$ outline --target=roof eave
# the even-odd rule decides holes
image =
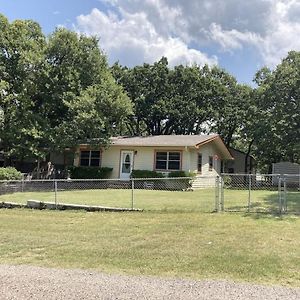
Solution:
[[[224,143],[220,136],[218,135],[217,135],[213,137],[196,145],[195,148],[199,149],[202,146],[206,144],[211,142],[215,142],[218,143],[221,148],[221,151],[224,155],[224,160],[234,160],[234,158],[231,154],[227,147]]]

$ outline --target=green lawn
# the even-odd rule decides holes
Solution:
[[[270,212],[274,213],[278,212],[279,206],[279,197],[277,191],[261,190],[252,190],[250,194],[250,212]],[[240,190],[224,189],[224,204],[225,210],[231,211],[235,211],[248,212],[248,206],[249,192],[246,190]],[[300,214],[300,191],[289,191],[286,195],[286,197],[288,212],[291,212]]]
[[[93,213],[65,211],[46,211],[19,209],[10,210],[0,209],[0,264],[27,264],[50,267],[94,269],[107,272],[164,276],[168,277],[229,279],[259,283],[300,286],[300,218],[293,216],[279,218],[271,215],[241,214],[212,214],[192,212]]]
[[[210,212],[215,209],[215,189],[201,189],[193,191],[172,191],[154,190],[136,189],[134,192],[133,204],[135,208],[140,208],[145,210],[160,211],[195,211]],[[92,189],[86,190],[58,191],[57,196],[58,203],[65,203],[82,204],[129,208],[132,204],[132,191],[129,189]],[[278,191],[255,190],[251,192],[251,211],[267,211],[274,212],[278,211]],[[247,211],[248,205],[248,191],[244,190],[238,190],[224,189],[225,209],[232,211]],[[19,193],[8,194],[0,196],[0,202],[10,201],[11,202],[25,203],[30,199],[38,200],[46,202],[55,202],[55,196],[53,192],[17,192]],[[300,192],[290,192],[288,195],[288,207],[290,211],[296,212],[300,213]]]
[[[167,191],[138,189],[134,191],[134,199],[133,203],[135,208],[141,208],[147,210],[197,211],[206,211],[211,212],[215,207],[214,189],[210,189],[195,191]],[[61,191],[57,192],[57,199],[58,203],[64,203],[83,204],[130,208],[132,204],[132,191],[129,189],[101,189],[97,190],[83,190]],[[21,203],[26,203],[27,200],[32,199],[47,202],[52,202],[55,200],[55,196],[53,192],[27,192],[21,193],[17,193],[4,195],[0,196],[0,202],[7,201]]]

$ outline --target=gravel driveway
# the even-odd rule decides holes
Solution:
[[[16,299],[20,300],[29,299],[65,299],[165,299],[214,299],[212,300],[220,299],[224,300],[229,299],[266,299],[270,300],[275,299],[285,300],[300,299],[300,288],[296,289],[280,287],[279,286],[269,287],[257,285],[234,283],[236,282],[206,280],[202,281],[173,279],[166,279],[153,277],[139,276],[110,275],[102,273],[80,270],[65,270],[44,268],[28,266],[16,266],[0,265],[0,299]]]

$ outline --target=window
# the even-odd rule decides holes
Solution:
[[[198,173],[202,173],[202,154],[200,153],[198,153]]]
[[[81,151],[80,154],[80,166],[92,166],[99,167],[100,165],[100,151]]]
[[[180,170],[181,154],[180,152],[174,152],[169,151],[165,152],[156,152],[156,156],[155,169],[158,170],[168,170],[172,171],[173,170]]]
[[[209,171],[212,171],[213,169],[213,156],[209,156]]]
[[[123,155],[122,171],[122,173],[130,173],[131,171],[131,161],[130,154],[126,153],[124,154]]]

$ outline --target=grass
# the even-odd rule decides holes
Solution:
[[[134,192],[134,199],[133,204],[135,208],[141,208],[145,210],[157,211],[183,211],[190,212],[195,211],[210,212],[215,209],[215,189],[203,189],[192,191],[174,191],[152,190],[136,189]],[[109,206],[129,208],[132,204],[132,193],[130,189],[91,189],[89,190],[77,190],[65,191],[59,190],[57,194],[57,199],[58,203],[68,203]],[[274,212],[278,211],[278,191],[255,190],[251,192],[251,211],[265,211]],[[225,205],[225,209],[233,211],[247,211],[248,207],[248,191],[244,190],[238,190],[224,189]],[[54,202],[55,198],[54,192],[18,192],[12,194],[0,195],[0,202],[12,202],[25,203],[30,199],[38,200],[46,202]],[[288,195],[288,209],[293,212],[300,212],[300,192],[290,192]]]
[[[267,284],[277,284],[300,287],[300,218],[293,216],[279,218],[271,215],[213,214],[194,212],[154,212],[132,213],[95,213],[64,211],[45,211],[20,209],[10,210],[1,209],[0,214],[0,264],[28,264],[49,267],[94,269],[107,272],[164,276],[168,277],[229,279]]]
[[[189,211],[196,210],[203,210],[212,211],[214,208],[214,191],[209,189],[194,192],[172,191],[146,190],[135,190],[134,195],[134,207],[138,208],[142,208],[146,210],[185,210]],[[102,189],[98,190],[80,190],[64,191],[58,192],[57,197],[59,203],[68,203],[81,204],[98,205],[129,208],[132,204],[132,194],[131,190],[121,189]],[[4,195],[0,196],[0,202],[5,201],[24,203],[30,199],[40,200],[46,202],[54,202],[54,192],[26,192],[24,193],[17,193]]]
[[[270,212],[274,213],[278,212],[279,206],[279,200],[278,191],[264,190],[252,190],[250,194],[250,212]],[[240,211],[244,212],[248,211],[248,204],[249,194],[248,190],[240,190],[224,189],[225,209],[231,211]],[[296,213],[300,213],[300,191],[289,191],[286,195],[286,199],[287,203],[288,211]]]

